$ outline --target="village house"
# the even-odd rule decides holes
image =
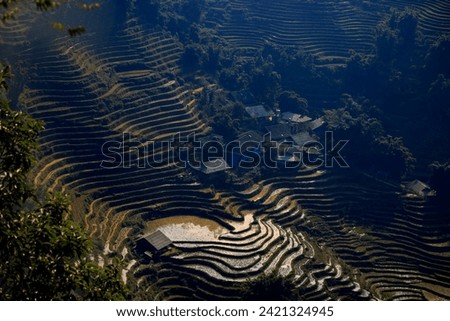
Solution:
[[[262,105],[256,105],[254,106],[249,106],[245,107],[246,112],[250,115],[249,116],[255,119],[260,119],[264,118],[267,119],[271,119],[274,115],[275,117],[275,113],[271,111],[269,111]]]
[[[140,238],[136,241],[136,249],[137,251],[146,255],[150,257],[161,254],[170,247],[173,243],[162,231],[158,230],[148,235]]]
[[[436,191],[432,190],[430,186],[421,181],[417,179],[413,181],[406,184],[405,185],[405,190],[414,195],[421,197],[436,196]]]
[[[228,164],[224,158],[218,158],[213,160],[205,162],[202,162],[200,170],[202,173],[208,175],[217,173],[222,172],[230,168]]]

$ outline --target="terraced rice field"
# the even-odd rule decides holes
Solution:
[[[149,291],[157,288],[159,299],[238,299],[237,284],[273,271],[292,279],[305,298],[313,300],[344,299],[366,300],[375,299],[450,299],[450,258],[449,223],[436,203],[404,196],[399,188],[364,174],[305,167],[297,172],[281,173],[252,184],[213,186],[200,180],[191,172],[178,167],[160,146],[152,154],[166,161],[164,166],[105,169],[100,166],[102,145],[110,140],[122,141],[124,131],[139,142],[162,141],[178,133],[205,135],[212,132],[192,93],[193,87],[181,80],[178,62],[183,47],[175,37],[141,21],[131,8],[119,28],[106,37],[87,35],[73,41],[63,36],[28,46],[26,21],[19,20],[1,29],[0,43],[19,55],[13,59],[27,76],[18,77],[14,84],[20,107],[47,124],[40,141],[42,147],[39,162],[33,174],[34,185],[52,190],[64,190],[73,196],[75,213],[90,235],[101,243],[103,248],[97,259],[102,262],[109,259],[114,252],[129,262],[123,279],[135,276],[140,287]],[[268,41],[283,45],[300,45],[317,58],[317,64],[325,65],[344,64],[350,48],[369,52],[373,28],[387,6],[401,7],[412,5],[421,8],[420,27],[425,34],[450,30],[450,5],[445,1],[408,2],[404,1],[385,1],[368,4],[358,1],[341,2],[338,7],[329,1],[301,1],[255,2],[232,0],[227,2],[225,18],[209,21],[220,33],[239,48],[258,48]],[[211,231],[201,238],[182,236],[175,240],[175,248],[155,263],[136,256],[133,247],[137,235],[159,227],[176,233],[185,229],[180,222],[184,219]],[[221,2],[209,3],[212,12]],[[200,223],[196,220],[208,219],[209,223]],[[153,281],[156,268],[158,280]]]
[[[306,230],[320,244],[332,248],[337,257],[358,270],[367,289],[376,297],[405,300],[420,299],[429,292],[448,299],[448,279],[446,271],[449,261],[448,221],[444,210],[431,201],[403,196],[398,188],[363,174],[359,175],[351,175],[345,172],[321,172],[316,176],[300,174],[296,177],[278,177],[272,180],[261,182],[262,187],[270,183],[273,188],[281,186],[289,191],[286,195],[281,194],[269,204],[273,205],[283,203],[284,215],[275,214],[282,219],[280,226],[296,226],[298,230]],[[300,204],[308,210],[299,221],[296,208],[292,203]],[[268,194],[260,191],[258,198],[263,201]],[[271,207],[261,210],[266,213],[271,211]]]
[[[163,270],[176,271],[181,279],[189,275],[187,283],[181,285],[173,276],[160,278],[158,285],[168,290],[164,293],[173,299],[204,298],[224,299],[237,298],[235,284],[261,273],[269,273],[274,270],[283,275],[292,276],[306,299],[322,300],[331,299],[357,300],[374,299],[406,300],[449,299],[448,265],[450,258],[450,243],[448,239],[448,221],[437,204],[419,199],[403,196],[398,188],[363,174],[354,174],[324,171],[312,168],[299,171],[296,176],[283,176],[263,181],[244,190],[234,192],[245,202],[256,203],[257,207],[243,204],[243,208],[258,208],[253,213],[255,221],[247,227],[236,232],[224,233],[215,241],[175,242],[177,254],[171,256],[161,266]],[[217,284],[224,290],[217,293]],[[367,183],[362,188],[361,179]]]
[[[267,42],[281,45],[298,46],[314,57],[317,66],[331,67],[345,64],[346,60],[349,56],[349,50],[367,53],[371,53],[375,27],[383,17],[386,17],[391,9],[403,9],[407,7],[419,9],[419,29],[427,36],[432,37],[437,33],[448,33],[450,29],[450,4],[446,0],[412,1],[363,1],[355,0],[340,2],[338,6],[335,1],[311,1],[295,0],[267,1],[232,0],[230,1],[214,1],[210,5],[218,10],[225,7],[226,13],[222,15],[211,15],[209,22],[210,26],[215,26],[224,37],[240,48],[253,49],[260,48]]]
[[[95,47],[88,43],[71,43],[63,39],[54,41],[51,51],[45,47],[28,53],[33,60],[37,71],[36,79],[29,82],[27,89],[22,92],[20,99],[21,106],[35,117],[46,121],[46,129],[41,138],[42,153],[34,178],[34,184],[52,189],[62,188],[87,198],[82,206],[87,208],[87,215],[82,218],[92,236],[105,240],[108,249],[121,252],[128,234],[121,230],[121,225],[127,217],[144,214],[157,208],[160,213],[170,213],[188,209],[191,205],[193,214],[216,211],[218,216],[227,215],[220,207],[215,208],[213,196],[209,190],[186,178],[182,171],[169,160],[165,166],[154,168],[148,166],[144,169],[122,168],[113,171],[100,167],[102,144],[110,140],[122,141],[122,133],[129,133],[133,139],[143,142],[164,140],[177,133],[196,133],[201,135],[211,130],[199,119],[199,115],[187,89],[177,83],[172,75],[176,70],[181,48],[171,37],[158,32],[148,33],[129,20],[130,26],[125,28],[123,33]],[[154,158],[168,156],[156,148],[153,154]]]

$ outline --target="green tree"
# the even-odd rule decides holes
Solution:
[[[393,178],[399,178],[406,173],[413,169],[416,161],[409,149],[404,146],[402,137],[394,137],[387,135],[380,120],[372,115],[378,113],[375,107],[367,106],[367,102],[359,103],[348,95],[343,95],[343,102],[346,108],[341,108],[330,110],[325,110],[325,118],[328,129],[333,131],[336,139],[346,139],[350,140],[344,154],[350,165],[376,172],[380,171],[390,175]]]
[[[450,199],[450,160],[444,163],[435,162],[429,166],[433,170],[433,174],[431,175],[430,182],[431,184],[436,190],[438,198],[448,204]]]
[[[279,106],[282,112],[291,112],[304,114],[308,114],[308,104],[307,100],[301,97],[300,95],[293,91],[283,91],[278,98],[278,100]]]
[[[0,21],[5,22],[14,18],[20,12],[21,8],[21,4],[26,2],[23,0],[0,0]],[[65,4],[72,8],[73,2],[65,1],[41,0],[33,0],[28,2],[34,2],[37,10],[41,11],[45,11],[49,10],[54,9]],[[85,28],[82,26],[70,27],[66,27],[63,23],[54,21],[56,22],[51,23],[53,28],[61,31],[66,31],[71,37],[76,36],[85,32]],[[92,10],[99,9],[101,6],[99,2],[89,4],[76,1],[74,7],[83,10]]]
[[[43,128],[43,123],[21,112],[12,110],[5,98],[9,68],[0,65],[0,300],[67,300],[71,299],[102,300],[124,299],[127,294],[120,278],[120,270],[117,263],[102,268],[88,258],[93,248],[91,243],[78,225],[71,221],[68,201],[63,195],[51,194],[43,201],[37,197],[36,191],[28,181],[28,175],[35,161],[34,153],[39,147],[37,141],[40,132]]]

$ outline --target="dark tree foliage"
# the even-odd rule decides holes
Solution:
[[[271,56],[271,60],[274,64],[277,71],[282,75],[284,87],[295,89],[295,83],[298,82],[299,77],[303,77],[307,78],[311,81],[319,77],[318,72],[315,68],[313,58],[309,55],[305,54],[303,51],[296,47],[288,47],[266,44],[262,52],[262,56],[265,57]]]
[[[432,171],[433,169],[433,173],[430,180],[430,183],[436,190],[438,198],[448,203],[450,199],[450,160],[445,163],[434,162],[431,166]]]
[[[417,12],[411,9],[406,9],[403,11],[394,11],[392,15],[385,20],[381,22],[377,28],[376,37],[376,53],[377,59],[381,62],[388,63],[393,62],[396,64],[401,64],[405,67],[409,66],[413,61],[415,48],[417,41],[421,36],[418,32],[417,27],[418,25]]]
[[[85,32],[87,30],[84,27],[80,26],[74,28],[70,28],[67,30],[70,36],[73,37],[81,34]]]
[[[284,91],[279,95],[278,100],[279,107],[282,112],[291,112],[295,113],[308,114],[308,105],[307,101],[298,94],[296,92],[290,91]]]
[[[344,86],[343,91],[355,95],[364,96],[370,99],[375,103],[388,107],[391,112],[396,112],[404,99],[417,91],[420,68],[423,62],[419,54],[423,51],[423,38],[417,30],[417,14],[412,10],[408,9],[401,12],[394,11],[392,15],[378,25],[375,32],[375,50],[373,54],[367,55],[357,53],[353,51],[347,66],[342,72]]]
[[[251,301],[282,301],[299,300],[300,298],[294,284],[290,280],[275,273],[268,275],[263,275],[253,280],[250,280],[241,285],[240,289],[240,293],[242,300]]]
[[[199,46],[195,44],[190,44],[186,46],[185,46],[183,54],[180,60],[180,62],[183,67],[184,71],[188,72],[192,72],[198,70],[201,65],[202,52],[202,48]]]
[[[375,33],[375,51],[368,55],[353,52],[347,66],[336,76],[342,75],[342,86],[341,91],[349,93],[355,97],[365,97],[381,111],[377,118],[382,122],[387,132],[393,132],[404,137],[404,141],[417,156],[422,169],[434,159],[445,160],[450,155],[441,148],[429,148],[433,146],[443,146],[448,145],[450,106],[450,89],[449,85],[450,71],[450,42],[448,36],[443,35],[431,43],[423,37],[418,30],[418,19],[415,10],[407,9],[402,12],[395,11],[386,19],[379,24]]]
[[[450,123],[450,78],[446,78],[443,74],[439,74],[434,82],[432,82],[428,91],[427,95],[429,108],[437,117],[443,120],[443,125]]]
[[[435,119],[441,124],[449,112],[448,104],[444,103],[448,94],[446,71],[444,66],[444,77],[435,72],[441,70],[435,60],[444,60],[448,49],[448,39],[444,37],[431,46],[428,53],[424,40],[417,28],[417,15],[415,11],[408,9],[402,12],[395,11],[377,27],[375,34],[375,50],[373,54],[365,55],[353,51],[346,67],[334,70],[317,69],[311,56],[307,55],[299,48],[292,46],[280,46],[268,43],[251,58],[242,60],[232,52],[232,46],[213,37],[213,32],[196,25],[195,32],[191,32],[191,42],[186,48],[181,63],[188,72],[201,71],[218,78],[222,86],[231,91],[249,91],[256,100],[272,107],[279,106],[282,111],[291,111],[305,114],[317,112],[308,109],[306,101],[299,94],[306,84],[310,88],[319,88],[325,95],[338,97],[346,91],[355,97],[365,97],[368,101],[365,106],[378,106],[371,110],[345,109],[351,119],[346,119],[334,128],[341,131],[345,128],[345,137],[352,139],[356,147],[354,158],[361,167],[379,171],[398,177],[413,168],[414,160],[410,151],[406,148],[400,135],[406,135],[406,142],[415,142],[416,137],[407,135],[409,131],[408,124]],[[224,133],[235,121],[230,108],[224,108],[214,116],[216,127]],[[333,116],[329,110],[327,116],[333,118],[343,110],[336,110]],[[440,135],[430,136],[427,140],[435,140]],[[403,118],[410,118],[412,122],[404,122]],[[396,137],[387,133],[396,131]],[[420,149],[420,145],[414,145],[416,151]],[[434,76],[430,76],[430,71],[434,69]],[[373,132],[373,126],[381,129]],[[439,125],[438,128],[445,129],[445,125]]]
[[[34,152],[38,149],[37,139],[43,124],[22,113],[11,110],[6,101],[2,99],[0,113],[0,282],[0,299],[7,300],[63,300],[74,299],[103,300],[124,299],[126,294],[120,279],[120,272],[117,264],[102,268],[87,258],[92,248],[90,243],[81,228],[70,219],[69,205],[66,198],[57,194],[50,195],[43,203],[37,196],[32,186],[28,183],[27,176],[34,163]]]
[[[59,4],[55,1],[49,0],[33,0],[34,4],[35,3],[38,10],[47,10],[55,7]],[[3,8],[7,9],[21,1],[13,0],[0,0],[0,4]]]
[[[233,140],[237,135],[241,126],[242,117],[244,112],[241,104],[232,101],[222,92],[215,92],[206,90],[200,98],[199,104],[203,105],[203,111],[207,114],[215,133],[219,134],[228,140]]]
[[[3,94],[8,88],[7,79],[11,77],[11,73],[10,66],[6,65],[0,63],[0,94]]]
[[[343,102],[345,107],[337,109],[325,111],[325,118],[328,128],[333,131],[336,139],[349,140],[344,152],[346,159],[350,166],[355,166],[362,169],[378,172],[384,172],[392,177],[399,178],[404,174],[414,168],[415,160],[408,148],[404,146],[402,138],[386,135],[381,122],[376,118],[371,116],[371,112],[370,108],[357,102],[350,96],[344,96]]]
[[[433,43],[429,49],[425,58],[425,65],[426,69],[430,75],[431,79],[436,77],[437,75],[442,74],[445,78],[450,78],[450,59],[447,57],[450,57],[450,35],[442,35]]]
[[[9,66],[0,64],[0,300],[61,300],[76,299],[101,300],[124,299],[126,292],[120,279],[120,272],[117,263],[102,268],[87,258],[93,247],[79,226],[70,220],[69,205],[66,198],[58,194],[49,195],[47,200],[43,201],[37,197],[34,189],[28,181],[28,175],[35,161],[34,154],[39,147],[37,141],[44,124],[19,111],[12,111],[6,98],[7,82],[11,75]],[[38,8],[47,9],[49,4],[44,1],[37,1]],[[7,7],[11,2],[1,4]]]
[[[151,10],[147,10],[151,16],[152,19],[169,30],[173,34],[178,35],[183,42],[187,42],[189,40],[191,33],[191,28],[202,20],[202,17],[205,5],[205,0],[177,0],[171,1],[151,0],[149,5]]]
[[[25,0],[0,0],[0,20],[3,22],[13,19],[21,9],[20,4],[25,3]],[[34,2],[37,10],[42,11],[46,11],[54,9],[61,6],[65,4],[65,1],[43,0],[33,0],[28,2]],[[52,27],[60,31],[65,31],[72,37],[79,35],[85,32],[86,30],[83,26],[71,27],[66,27],[63,23],[59,22],[53,22]],[[87,4],[80,1],[76,3],[73,7],[75,9],[90,10],[88,11],[99,9],[101,6],[99,2]],[[68,4],[72,6],[72,3]]]
[[[219,80],[222,85],[227,89],[231,91],[237,91],[242,90],[246,88],[248,88],[248,83],[249,81],[245,74],[244,75],[240,69],[241,68],[225,68],[227,69],[222,69],[219,76]]]
[[[186,0],[188,1],[183,1],[180,7],[180,13],[184,18],[190,22],[199,22],[201,18],[203,9],[205,5],[205,0]]]
[[[277,97],[278,97],[281,89],[280,82],[281,84],[281,76],[274,69],[274,65],[270,62],[271,61],[259,64],[253,71],[250,79],[249,88],[255,98],[260,101],[265,102],[268,106],[273,106]]]
[[[347,66],[331,68],[316,68],[314,58],[295,46],[281,46],[267,42],[261,50],[253,51],[243,59],[240,52],[229,43],[216,35],[215,31],[204,27],[201,19],[190,27],[190,31],[181,64],[188,73],[202,72],[218,80],[226,90],[251,94],[255,101],[264,103],[270,107],[278,106],[284,111],[295,111],[306,114],[318,114],[322,112],[315,106],[306,107],[301,93],[320,91],[327,99],[331,108],[339,108],[339,97],[347,93],[361,101],[367,100],[366,106],[376,106],[371,112],[363,111],[371,119],[376,119],[384,131],[379,135],[362,135],[373,138],[368,153],[381,153],[386,156],[378,158],[379,167],[386,167],[389,162],[394,168],[395,176],[412,168],[413,158],[408,150],[402,147],[408,146],[418,158],[418,164],[422,169],[433,160],[446,160],[449,156],[448,150],[429,147],[449,145],[450,128],[447,124],[450,120],[450,83],[450,36],[444,35],[432,42],[420,33],[418,26],[418,13],[413,9],[408,8],[402,11],[394,11],[379,23],[374,32],[374,51],[368,54],[351,51]],[[359,132],[367,133],[359,116],[352,114],[360,128],[352,131],[357,137],[349,137],[356,141],[361,139]],[[234,122],[230,108],[224,108],[219,119],[224,120],[229,124]],[[407,162],[401,166],[402,158]]]
[[[12,110],[6,98],[8,86],[7,80],[11,77],[10,67],[0,63],[0,300],[67,300],[72,299],[95,300],[113,300],[124,299],[127,293],[121,281],[119,262],[103,267],[90,260],[89,256],[92,252],[92,244],[80,227],[70,219],[71,215],[67,198],[58,194],[49,194],[46,200],[39,198],[27,178],[35,162],[35,154],[39,147],[37,141],[44,124],[19,111]],[[2,22],[13,18],[19,9],[15,6],[24,1],[5,0],[0,1]],[[34,0],[37,10],[48,10],[58,6],[58,2],[45,0]],[[68,29],[69,35],[74,36],[85,31],[81,26],[76,28]],[[81,6],[81,9],[91,10],[98,8],[99,4],[95,3],[90,5]],[[62,23],[55,23],[58,29],[64,30]]]
[[[180,62],[185,72],[192,72],[200,69],[205,72],[209,74],[215,75],[216,72],[221,69],[223,63],[222,58],[223,56],[221,46],[212,42],[207,45],[201,45],[197,43],[191,43],[185,46],[185,49],[181,58]]]

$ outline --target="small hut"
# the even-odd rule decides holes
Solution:
[[[405,187],[406,190],[411,193],[421,197],[434,196],[436,195],[436,192],[430,188],[431,187],[421,181],[416,179],[416,180],[406,184]]]
[[[156,254],[160,254],[174,243],[170,240],[162,231],[158,230],[154,232],[137,240],[137,250],[142,253]]]

